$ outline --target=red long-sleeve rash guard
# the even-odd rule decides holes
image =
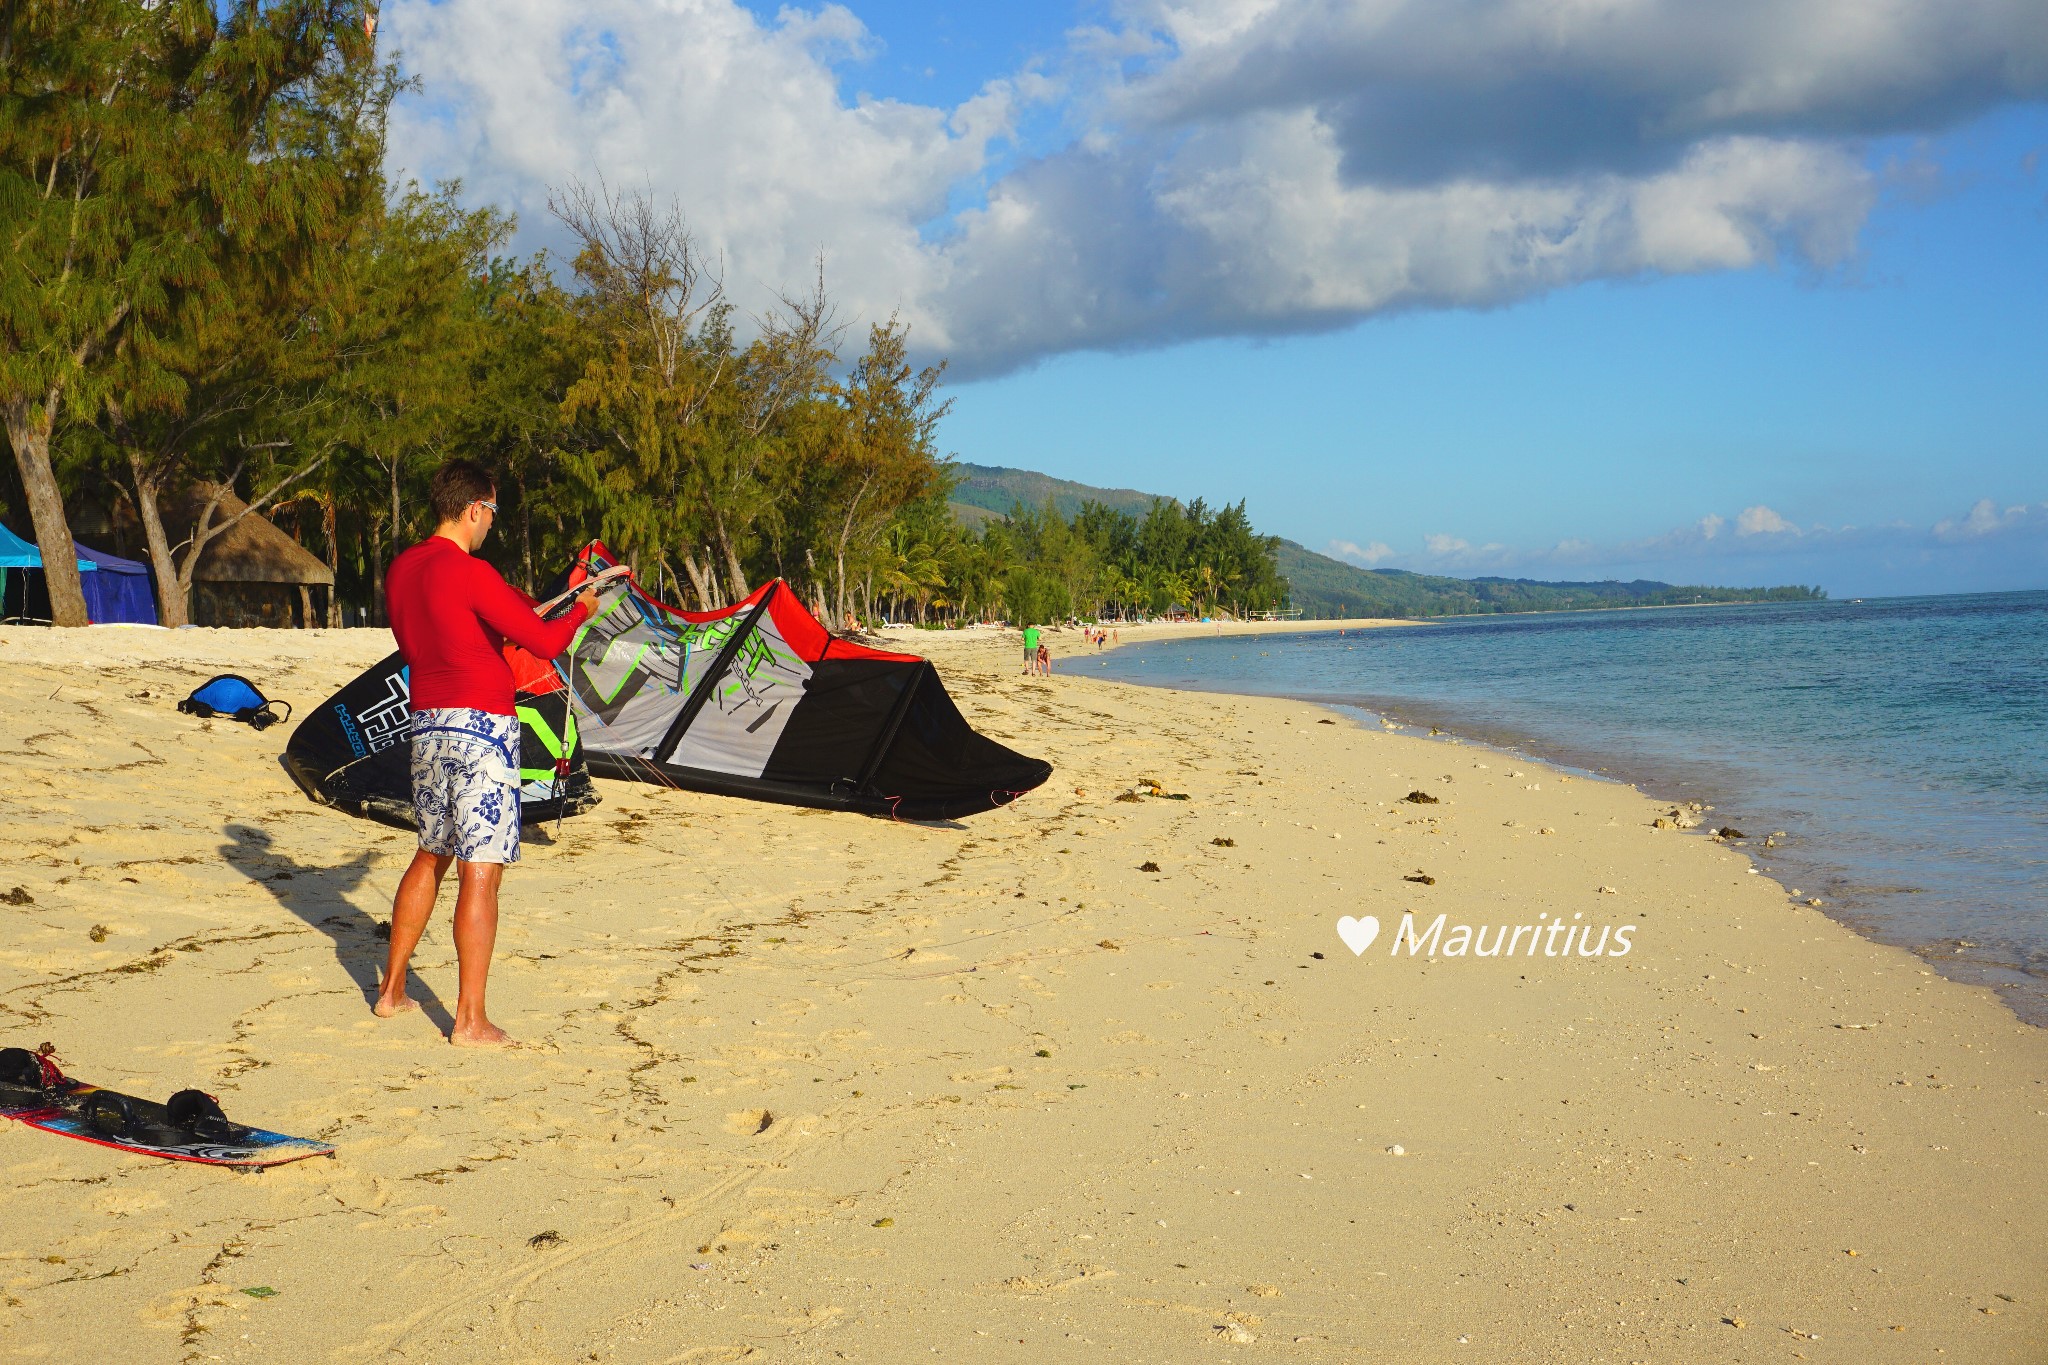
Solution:
[[[387,607],[392,630],[410,670],[410,694],[412,709],[470,708],[507,716],[515,714],[513,676],[501,650],[507,640],[546,660],[562,654],[588,613],[580,604],[559,620],[541,621],[533,607],[486,562],[467,553],[449,539],[437,535],[397,556],[387,573]]]

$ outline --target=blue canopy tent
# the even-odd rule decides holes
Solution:
[[[32,618],[29,588],[31,572],[41,573],[44,562],[39,549],[34,543],[22,539],[0,524],[0,620],[47,619],[47,615]],[[97,565],[81,557],[76,563],[81,573],[97,572]]]
[[[89,563],[96,571],[82,578],[82,586],[90,620],[95,624],[158,624],[151,586],[151,575],[147,565],[93,549],[74,542],[74,547],[83,563]]]

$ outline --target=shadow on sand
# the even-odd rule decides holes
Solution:
[[[225,861],[270,893],[285,908],[332,939],[337,960],[362,992],[366,1008],[375,998],[387,949],[376,918],[353,905],[348,898],[367,881],[371,854],[366,849],[340,865],[318,867],[301,864],[278,851],[269,832],[247,824],[231,823],[223,830],[230,841],[220,849]],[[409,982],[409,992],[428,1018],[445,1034],[453,1027],[453,1015],[416,973]]]

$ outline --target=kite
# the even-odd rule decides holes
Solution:
[[[408,669],[401,654],[395,651],[313,710],[294,730],[281,761],[289,774],[312,800],[403,828],[416,828],[410,774],[412,716]],[[514,673],[516,717],[520,725],[520,811],[522,824],[544,823],[583,813],[600,802],[580,749],[576,714],[562,682],[552,669],[515,645],[506,644],[503,651]]]
[[[921,657],[872,649],[828,633],[781,578],[769,581],[735,604],[712,612],[685,612],[656,602],[629,574],[616,575],[617,559],[600,541],[589,544],[565,579],[572,587],[614,570],[609,581],[595,582],[600,606],[553,665],[564,684],[591,773],[705,792],[914,820],[949,820],[994,809],[1045,783],[1051,765],[1026,757],[975,731],[960,714],[932,665]]]

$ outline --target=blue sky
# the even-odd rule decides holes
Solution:
[[[2048,501],[2048,167],[2029,175],[2021,162],[2048,147],[2048,113],[2035,109],[1988,117],[1925,148],[1877,148],[1872,156],[1937,157],[1946,181],[1932,200],[1892,192],[1871,217],[1855,259],[1826,274],[1783,268],[1586,284],[1496,309],[1402,312],[1325,333],[1272,340],[1215,340],[1134,354],[1069,353],[1026,372],[959,387],[946,439],[961,458],[1214,501],[1247,498],[1257,523],[1327,553],[1331,541],[1404,549],[1377,564],[1563,578],[1589,571],[1533,554],[1575,537],[1611,547],[1761,504],[1800,526],[1927,529],[1989,497],[2002,509]],[[1600,575],[1817,582],[1846,595],[2048,587],[2048,546],[2038,528],[2006,545],[1929,548],[1920,534],[1763,546],[1733,561],[1683,550],[1592,563]],[[1427,535],[1506,546],[1522,555],[1426,554]]]
[[[465,184],[522,215],[522,247],[552,246],[544,190],[574,173],[675,194],[743,304],[788,281],[822,250],[835,294],[855,321],[900,311],[960,378],[942,440],[958,458],[1214,501],[1247,499],[1258,526],[1360,563],[1440,572],[1821,584],[1841,596],[2048,586],[2048,18],[2010,0],[1905,0],[1850,31],[1838,6],[1732,0],[1705,30],[1678,0],[1640,0],[1625,23],[1573,30],[1530,0],[1448,7],[1325,0],[1106,0],[1009,6],[876,0],[805,10],[724,0],[394,0],[386,22],[427,87],[393,129],[397,169]]]

